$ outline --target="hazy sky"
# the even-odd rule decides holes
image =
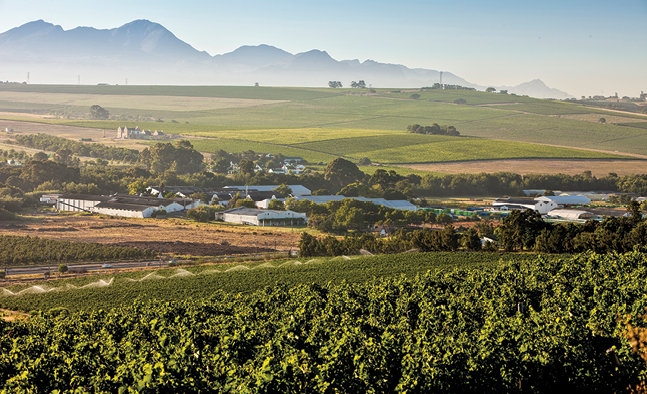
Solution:
[[[547,0],[539,1],[413,0],[329,1],[191,0],[177,1],[153,0],[0,0],[0,33],[38,18],[59,25],[66,30],[82,25],[105,29],[118,27],[135,19],[147,19],[161,24],[190,45],[213,55],[229,52],[243,45],[268,44],[293,53],[317,49],[326,51],[337,60],[351,59],[372,60],[451,72],[473,83],[484,85],[515,85],[535,79],[576,96],[601,94],[637,96],[641,90],[647,91],[647,0]]]

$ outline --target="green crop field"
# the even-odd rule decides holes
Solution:
[[[0,92],[31,92],[57,94],[131,95],[168,96],[205,97],[239,98],[277,100],[303,100],[323,98],[340,95],[342,93],[330,89],[304,88],[256,87],[226,86],[160,86],[144,85],[140,86],[134,85],[97,85],[93,86],[79,85],[34,85],[0,84]]]
[[[513,95],[457,90],[429,90],[417,92],[422,96],[418,100],[408,99],[412,92],[393,93],[384,91],[368,95],[366,90],[251,87],[113,86],[14,85],[4,84],[0,89],[0,112],[11,112],[3,119],[21,119],[18,112],[51,113],[60,119],[30,120],[46,123],[106,129],[136,125],[143,129],[162,130],[166,133],[219,138],[195,142],[195,147],[206,152],[223,149],[229,152],[249,150],[303,157],[312,162],[325,162],[339,156],[355,158],[367,157],[380,163],[412,163],[466,160],[520,158],[603,158],[612,156],[585,151],[558,149],[520,143],[557,145],[575,148],[585,148],[647,155],[647,132],[640,122],[629,124],[602,124],[582,120],[602,115],[611,117],[619,114],[576,104]],[[407,126],[412,124],[429,125],[433,123],[455,126],[463,136],[482,137],[478,139],[445,140],[406,134]],[[115,119],[107,121],[74,119],[86,115],[93,100],[104,103]],[[459,97],[465,99],[468,105],[456,105],[452,102]],[[582,115],[582,119],[565,118]],[[513,141],[508,143],[486,139]]]
[[[545,115],[580,114],[595,113],[599,111],[576,104],[556,102],[546,101],[545,103],[499,104],[491,106],[492,108],[496,108],[504,110],[511,110],[530,113],[534,114]]]

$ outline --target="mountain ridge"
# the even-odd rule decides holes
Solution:
[[[45,83],[76,82],[75,78],[105,83],[129,79],[137,84],[242,85],[258,83],[265,85],[290,86],[327,86],[328,80],[339,80],[348,85],[351,80],[363,80],[374,87],[412,88],[432,85],[439,81],[440,72],[436,70],[406,67],[400,64],[381,63],[370,59],[361,62],[357,59],[336,61],[324,50],[315,49],[294,54],[267,44],[242,46],[229,53],[212,55],[204,51],[200,51],[178,38],[162,25],[145,19],[134,20],[116,28],[104,29],[82,26],[67,30],[41,19],[7,30],[0,35],[0,73],[23,75],[29,72],[36,78],[33,82]],[[498,88],[514,93],[540,97],[564,98],[570,97],[567,93],[548,87],[538,79],[515,86]],[[484,90],[487,86],[473,84],[450,72],[443,71],[443,83],[464,86]],[[0,75],[0,80],[14,79],[7,75]]]

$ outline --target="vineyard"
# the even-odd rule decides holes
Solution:
[[[353,283],[364,282],[376,277],[384,277],[404,275],[413,276],[433,269],[478,268],[494,265],[500,260],[517,260],[530,259],[532,255],[472,253],[414,253],[410,254],[355,257],[317,258],[245,264],[233,263],[159,270],[154,272],[131,272],[107,276],[78,278],[10,287],[0,290],[0,306],[6,309],[27,311],[38,310],[47,311],[53,308],[64,307],[72,311],[102,309],[108,309],[130,304],[134,300],[142,297],[164,301],[178,301],[188,299],[203,299],[211,297],[217,290],[229,293],[249,293],[279,284],[290,286],[314,283],[320,284],[348,282]]]
[[[0,321],[0,381],[5,392],[328,392],[403,392],[412,393],[435,392],[622,392],[646,379],[647,368],[641,354],[634,352],[629,337],[640,334],[647,300],[644,296],[647,277],[647,254],[637,251],[624,254],[584,254],[568,258],[510,259],[487,267],[433,270],[418,275],[376,278],[363,282],[335,282],[269,286],[251,293],[231,293],[213,288],[209,296],[183,297],[171,301],[145,291],[137,302],[110,310],[95,307],[74,314],[61,307],[12,324]],[[417,258],[400,255],[379,257],[403,265]]]
[[[58,261],[63,263],[81,261],[102,261],[108,259],[115,260],[152,258],[157,254],[149,250],[114,246],[108,246],[96,243],[88,243],[61,241],[37,237],[21,236],[0,235],[0,263],[2,267],[9,267],[22,265],[41,264]]]

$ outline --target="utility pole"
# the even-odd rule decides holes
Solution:
[[[27,84],[31,83],[30,82],[30,74],[31,73],[27,72]]]

